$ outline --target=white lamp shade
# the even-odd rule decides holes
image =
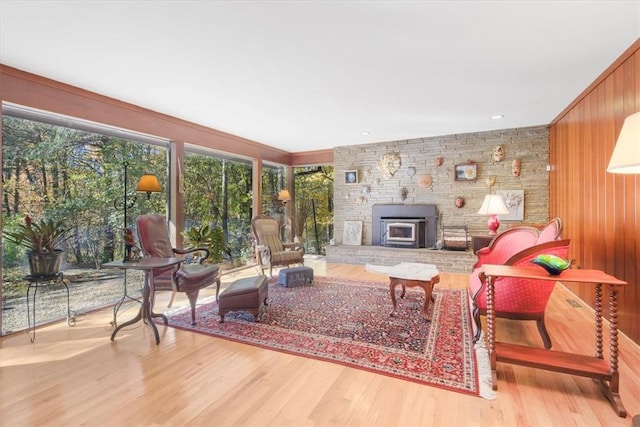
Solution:
[[[485,196],[484,200],[482,205],[477,213],[481,215],[491,215],[508,214],[510,213],[504,202],[503,196],[496,194],[490,194]]]
[[[640,111],[627,117],[624,122],[608,166],[607,171],[612,173],[631,174],[640,174]]]

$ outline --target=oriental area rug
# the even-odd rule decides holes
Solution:
[[[429,304],[429,322],[422,317],[424,293],[421,289],[409,288],[404,299],[398,298],[397,316],[391,317],[392,305],[389,294],[388,284],[327,277],[316,277],[313,284],[286,288],[278,284],[276,277],[269,282],[268,306],[262,309],[257,323],[249,313],[227,313],[224,323],[219,323],[218,309],[215,300],[204,301],[197,308],[197,326],[190,325],[190,308],[184,307],[167,313],[169,326],[231,340],[268,349],[340,364],[426,385],[492,399],[491,393],[482,391],[489,389],[490,373],[487,351],[483,346],[474,351],[469,304],[465,290],[436,287],[433,292],[434,302]]]

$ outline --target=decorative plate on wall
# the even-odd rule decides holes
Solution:
[[[407,176],[412,177],[416,174],[416,170],[415,167],[408,167],[405,172]]]
[[[418,177],[418,186],[421,187],[430,187],[432,184],[432,179],[430,175],[422,175]]]

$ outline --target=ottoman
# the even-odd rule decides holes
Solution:
[[[280,270],[279,275],[279,283],[283,286],[287,287],[291,287],[300,285],[305,284],[311,284],[313,281],[313,271],[312,267],[302,266]]]
[[[267,305],[268,291],[268,283],[266,275],[255,276],[239,279],[231,283],[224,291],[220,293],[218,302],[219,306],[220,323],[224,323],[224,316],[231,311],[246,311],[252,313],[257,321],[261,304]]]

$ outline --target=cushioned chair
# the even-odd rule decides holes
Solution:
[[[207,287],[215,283],[217,287],[216,297],[220,286],[220,265],[202,264],[208,255],[208,251],[202,248],[183,250],[172,248],[165,217],[158,214],[149,214],[137,217],[137,226],[141,249],[145,257],[174,257],[198,251],[206,253],[199,263],[183,264],[178,268],[157,269],[152,271],[149,276],[152,298],[151,306],[153,307],[154,296],[156,291],[184,292],[187,296],[191,306],[192,324],[196,324],[196,303],[200,289]]]
[[[298,243],[283,243],[280,238],[280,223],[275,219],[265,215],[260,215],[253,218],[251,222],[252,231],[256,241],[255,248],[255,255],[262,273],[268,268],[270,276],[272,276],[272,269],[276,266],[288,266],[298,264],[304,264],[304,253],[302,245]]]
[[[482,265],[486,264],[509,265],[533,265],[528,262],[538,254],[539,245],[546,243],[558,241],[562,231],[562,222],[560,218],[555,218],[550,221],[540,230],[532,227],[522,226],[511,228],[497,235],[488,246],[477,251],[478,260],[471,275],[468,291],[474,316],[475,340],[479,339],[481,331],[480,315],[486,314],[486,291],[483,280],[479,276]],[[530,320],[537,320],[539,330],[546,347],[551,348],[551,342],[544,324],[544,311],[553,286],[553,282],[549,282],[534,284],[533,289],[537,286],[543,287],[551,285],[551,289],[545,299],[546,290],[540,294],[541,298],[535,302],[535,309],[529,306],[525,309],[521,309],[520,293],[511,294],[510,279],[500,279],[496,284],[496,316],[514,319],[526,317]],[[550,254],[566,257],[568,249],[568,240],[564,249],[562,245],[553,244],[540,248]]]
[[[550,337],[546,328],[544,314],[548,302],[555,285],[553,281],[512,278],[498,278],[495,283],[495,291],[494,296],[496,317],[517,320],[535,320],[545,348],[549,349],[553,346]],[[514,255],[502,264],[513,266],[534,266],[530,261],[537,256],[543,254],[555,255],[567,260],[569,249],[570,239],[555,240],[530,247]],[[480,315],[486,315],[487,307],[485,277],[481,271],[474,271],[470,280],[469,293],[472,303],[473,317],[476,329],[474,342],[479,339],[481,328]]]

